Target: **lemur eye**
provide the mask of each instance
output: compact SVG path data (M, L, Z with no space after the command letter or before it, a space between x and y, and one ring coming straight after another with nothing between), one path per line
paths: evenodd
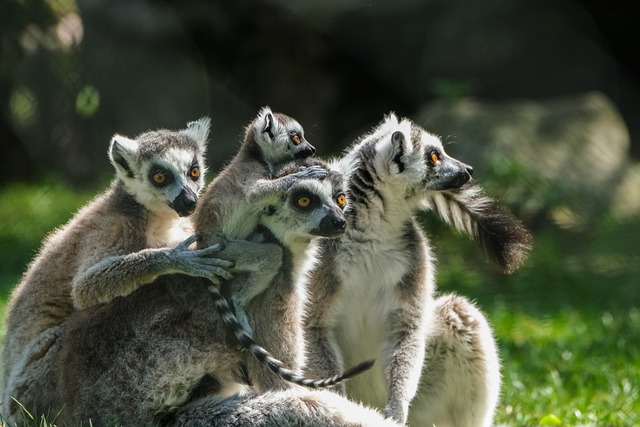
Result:
M344 194L340 194L336 199L336 200L338 204L341 208L345 206L347 201L347 199L345 195Z
M439 161L440 160L438 154L434 151L435 152L431 152L430 156L430 160L433 165L436 165Z
M305 208L309 207L311 203L311 198L310 198L306 196L302 196L297 199L297 203L299 207Z
M291 135L291 139L294 144L296 145L300 144L301 140L301 137L299 133L295 133Z
M153 174L152 178L155 184L160 185L162 185L166 183L167 179L167 172L165 171L158 171Z
M190 173L191 178L195 179L199 178L200 174L200 170L199 167L195 166L191 168Z

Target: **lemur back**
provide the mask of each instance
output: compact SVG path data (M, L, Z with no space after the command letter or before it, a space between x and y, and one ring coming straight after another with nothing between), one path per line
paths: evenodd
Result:
M186 129L178 131L160 130L143 133L134 140L118 135L113 136L109 149L109 156L117 175L110 188L87 204L64 226L49 235L12 295L7 314L7 328L3 356L3 414L11 418L18 410L12 398L16 398L28 408L32 394L41 392L31 384L30 371L43 363L43 356L55 342L61 326L73 311L108 302L117 296L126 295L160 275L180 272L208 277L216 273L228 278L222 267L228 267L229 262L211 258L217 247L191 252L187 247L196 240L188 237L192 232L192 226L187 217L195 210L205 171L204 158L209 129L209 119L205 118L188 124Z
M62 416L76 421L92 417L94 423L105 422L121 423L124 418L130 424L149 424L162 419L177 407L203 396L224 395L231 393L248 379L257 391L285 389L292 386L274 374L252 355L240 348L220 317L205 283L198 279L178 275L158 278L152 286L145 286L127 297L113 300L110 304L76 313L60 339L62 346L57 372L56 408L66 407ZM307 258L307 251L319 236L335 237L344 232L342 178L328 170L324 179L300 179L267 208L260 220L260 232L266 242L280 246L283 256L282 264L274 280L265 291L249 302L246 309L256 336L269 345L283 362L293 370L300 370L303 356L301 321L303 290L295 279ZM228 285L242 287L242 283L231 281Z
M438 195L472 190L460 190L471 180L472 168L447 155L438 139L410 121L391 114L370 133L360 138L333 166L346 175L349 204L345 212L348 223L346 234L337 240L322 242L323 259L309 274L309 299L305 321L305 333L308 340L308 359L305 374L319 376L338 372L343 365L358 359L376 357L381 360L379 367L350 381L347 388L349 395L384 409L384 413L402 424L406 422L410 403L417 391L425 353L426 340L433 317L435 281L434 260L428 240L414 218L416 212L440 201L464 201L464 196L446 198ZM454 206L451 202L448 210L443 206L438 212L451 212L451 222L473 224L463 230L478 229L492 221L501 221L505 227L493 227L499 234L475 233L489 247L502 247L503 251L493 251L514 267L520 260L528 242L523 228L511 217L492 209L474 211L473 204L465 207L464 202ZM496 207L488 203L477 203L487 207ZM460 215L465 215L466 221L458 221Z
M239 343L276 374L288 381L311 388L327 387L342 381L368 368L372 362L366 362L344 372L325 379L307 379L295 374L253 340L244 307L272 283L282 264L282 251L278 245L244 242L255 234L261 218L268 206L277 205L292 185L305 178L325 178L326 174L323 163L282 166L296 158L302 160L314 154L316 150L304 137L302 126L292 118L280 113L274 113L266 106L246 128L244 139L238 153L229 164L209 186L203 198L195 223L203 245L209 245L221 238L225 241L225 249L217 255L233 261L235 265L230 271L234 273L249 273L243 276L242 285L231 294L233 309L228 303L219 284L214 282L209 287L219 314L231 333L238 339ZM286 172L275 173L276 169L285 167Z

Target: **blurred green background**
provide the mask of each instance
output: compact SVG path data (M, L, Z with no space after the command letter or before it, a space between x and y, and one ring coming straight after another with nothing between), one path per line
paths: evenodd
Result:
M132 136L151 128L182 128L186 122L208 114L213 120L208 160L211 178L234 153L244 127L264 104L297 118L321 156L336 155L358 135L372 127L390 110L406 115L442 137L450 154L474 166L477 179L491 195L502 200L533 231L536 247L523 269L508 277L484 261L479 248L428 213L420 215L439 260L438 289L457 292L474 299L489 318L497 336L503 363L504 387L495 423L506 425L640 425L640 140L640 58L634 13L623 8L576 0L453 2L441 0L360 1L274 0L234 2L199 0L4 0L0 5L0 142L0 311L48 232L67 221L80 206L108 185L112 175L105 151L114 132Z

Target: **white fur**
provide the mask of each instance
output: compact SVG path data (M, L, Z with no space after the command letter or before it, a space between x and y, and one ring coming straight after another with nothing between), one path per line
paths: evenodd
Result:
M333 290L326 297L320 281L313 281L308 320L308 333L313 339L308 348L310 365L314 362L326 369L334 369L334 356L341 366L350 366L364 359L377 358L377 363L371 370L352 379L346 385L348 396L380 408L400 422L406 422L410 401L413 409L409 413L411 425L418 426L452 422L457 426L484 425L492 419L500 379L494 340L484 317L464 299L456 306L437 311L444 300L434 305L435 267L427 239L416 230L412 218L419 210L436 207L447 200L432 196L446 178L441 169L463 164L447 156L439 139L406 120L390 114L379 126L359 140L341 159L332 161L331 166L350 178L352 200L349 207L352 221L338 249L327 248L332 263L320 263L317 269L319 279L335 275L335 283L323 284ZM455 310L460 306L462 312L473 312L474 319L466 332L456 322ZM458 228L470 228L467 218L453 206L449 219ZM448 349L443 356L433 357L435 347ZM433 149L441 160L434 165L429 155ZM418 395L423 361L426 367ZM466 337L474 337L474 346L467 345ZM424 257L413 252L424 250ZM327 347L340 352L333 355ZM392 332L392 322L399 326ZM331 333L338 342L332 343ZM424 263L421 270L417 263Z
M207 117L203 117L196 121L190 122L187 124L187 128L180 132L188 136L197 142L202 153L204 154L206 151L209 134L211 120Z

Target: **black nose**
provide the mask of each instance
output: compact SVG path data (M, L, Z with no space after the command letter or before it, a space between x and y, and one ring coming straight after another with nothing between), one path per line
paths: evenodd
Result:
M331 221L335 229L340 230L344 230L346 227L346 221L344 218L340 217L333 217Z
M466 168L467 173L471 176L473 176L473 167L467 165Z
M179 195L175 198L171 205L171 206L176 212L179 216L183 217L191 215L195 210L197 203L197 195L191 189L187 188L183 188Z
M306 143L304 147L300 147L300 150L295 154L295 158L298 159L303 159L314 155L316 151L315 147L308 143Z
M322 219L319 225L318 234L321 236L329 237L338 235L343 233L346 228L346 222L345 218L341 215L337 215L329 214Z

